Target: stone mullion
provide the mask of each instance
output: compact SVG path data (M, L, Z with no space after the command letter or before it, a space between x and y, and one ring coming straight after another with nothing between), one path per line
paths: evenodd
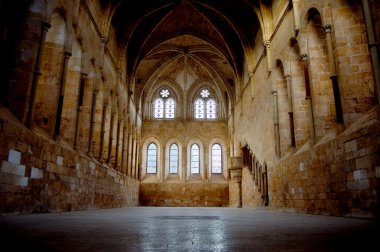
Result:
M29 96L28 94L27 101L28 107L27 116L25 121L25 125L29 128L32 126L34 118L35 110L35 104L36 100L37 88L40 76L41 76L41 67L42 57L45 45L46 37L48 31L51 26L51 24L47 22L42 22L41 28L41 32L38 49L36 59L35 66L33 74L33 78L31 88L31 92Z
M54 135L55 139L60 137L61 123L63 107L63 103L65 94L66 78L67 74L68 62L72 54L71 52L66 51L64 52L64 56L63 67L61 73L61 77L59 90L60 88L58 104L57 108L55 125L54 130Z

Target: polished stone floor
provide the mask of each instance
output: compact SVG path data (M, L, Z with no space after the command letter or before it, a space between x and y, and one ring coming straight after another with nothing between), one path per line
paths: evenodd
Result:
M375 234L376 226L373 221L359 219L287 213L274 211L243 208L198 208L133 207L129 208L109 209L43 214L4 216L0 217L0 251L177 251L308 251L379 251L379 241L380 235ZM372 250L371 246L377 246Z

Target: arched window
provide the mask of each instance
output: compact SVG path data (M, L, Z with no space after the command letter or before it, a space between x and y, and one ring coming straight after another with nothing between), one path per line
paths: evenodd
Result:
M211 155L211 172L219 174L222 173L222 150L221 145L217 144L215 144L212 146Z
M159 96L154 102L154 118L158 118L158 119L162 118L169 119L174 119L175 117L175 111L176 103L174 99L170 97L170 91L167 89L162 89L159 93L160 98Z
M207 102L206 115L208 116L205 118L210 119L215 119L216 117L216 104L215 100L211 99L210 98Z
M195 118L199 119L203 119L204 117L204 101L201 99L197 99L195 102Z
M195 98L194 105L194 115L195 119L207 119L209 120L216 119L217 112L217 108L215 99L212 96L210 92L207 88L203 88Z
M179 154L179 150L177 144L176 145L175 143L170 146L169 155L169 172L172 174L177 174L178 172Z
M154 105L154 117L157 118L163 118L164 116L164 103L163 99L159 98L155 100Z
M191 161L191 174L199 174L200 172L200 155L199 146L197 144L193 144L191 147L190 159Z
M153 174L157 173L157 148L156 144L152 143L151 142L148 146L147 153L147 173L149 174Z

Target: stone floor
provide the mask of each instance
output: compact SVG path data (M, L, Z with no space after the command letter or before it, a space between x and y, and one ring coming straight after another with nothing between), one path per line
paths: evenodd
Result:
M378 251L379 237L374 235L377 227L373 221L359 219L287 213L267 210L258 210L243 208L199 208L134 207L128 208L94 210L58 213L4 216L0 217L0 251L152 251L309 251ZM378 249L369 249L373 246Z

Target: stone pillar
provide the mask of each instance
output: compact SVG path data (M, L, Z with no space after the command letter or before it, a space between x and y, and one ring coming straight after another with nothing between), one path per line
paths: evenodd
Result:
M294 29L297 36L298 33L300 28L299 21L300 23L299 12L299 8L298 4L299 0L292 0L293 10L294 25Z
M94 87L93 91L92 100L91 111L91 115L90 124L91 122L90 129L89 137L88 150L88 154L91 158L93 155L92 149L93 143L93 136L95 123L95 119L96 105L97 95L99 91L98 89Z
M280 133L279 124L278 105L278 98L277 91L272 91L271 93L273 97L273 110L274 114L273 117L274 123L275 141L275 152L278 158L279 157L281 156L280 141Z
M127 150L128 154L127 167L128 170L127 175L130 177L132 177L132 150L133 138L132 134L129 134L128 137L128 145Z
M100 141L99 156L99 160L102 164L103 160L103 149L104 143L105 131L106 113L107 108L108 104L106 103L104 103L103 106L102 116L101 129L101 137Z
M108 154L107 161L110 166L111 166L112 159L112 155L113 139L114 124L115 114L114 108L112 108L111 111L111 117L110 126L109 137Z
M128 173L127 172L126 168L127 166L128 165L124 164L126 160L126 136L128 132L127 131L127 125L128 124L124 123L123 128L122 146L122 150L121 163L121 172L124 174Z
M116 146L115 159L114 168L115 170L119 170L118 167L119 150L120 134L120 130L121 124L122 122L120 118L119 119L117 125L117 131Z
M266 49L267 58L268 70L269 74L272 70L272 65L271 48L271 41L267 40L262 42L264 43L263 44Z
M74 149L78 150L78 145L80 128L81 116L83 104L84 92L85 80L86 82L87 74L85 73L81 73L80 85L79 96L77 107L76 126L75 130L74 143Z
M305 99L307 100L309 113L308 112L309 118L309 130L310 132L309 137L310 143L312 146L315 142L315 135L314 118L313 114L312 101L310 85L310 80L308 66L308 56L307 54L303 54L300 56L303 63L304 74L305 84L306 95Z
M55 125L54 130L54 136L56 139L60 137L61 120L62 118L63 104L65 93L66 78L67 74L68 62L72 54L71 52L64 51L64 58L61 75L60 86L60 92L58 104L57 108Z
M242 161L242 157L232 157L231 159L232 165L229 169L230 176L229 189L229 203L230 207L235 207L239 208L242 207L242 189L241 185L242 179L242 170L243 166Z
M324 25L323 28L326 35L326 39L328 51L328 55L330 68L330 79L332 80L332 84L334 97L336 112L336 119L338 123L343 123L343 114L341 101L339 84L338 80L338 76L336 70L334 57L333 52L333 48L331 34L332 26L330 25Z
M41 28L41 32L38 49L36 59L33 75L33 77L30 96L28 94L27 101L28 107L27 116L25 121L25 125L29 128L32 126L34 118L35 110L35 106L37 87L41 73L41 65L42 57L44 49L44 45L46 40L46 36L48 31L51 26L51 24L47 22L42 22Z
M376 86L378 101L379 105L380 103L380 68L379 53L378 48L379 44L376 40L375 32L372 22L372 18L368 0L362 0L363 13L365 21L367 33L369 49L372 62L373 71L374 73L374 77Z
M251 100L253 100L255 95L254 85L253 80L254 73L253 72L249 72L248 74L251 90Z
M295 136L294 121L293 104L292 99L293 101L292 88L292 84L290 75L285 75L286 80L287 84L288 103L289 109L288 113L289 117L290 129L291 143L291 147L295 147Z

